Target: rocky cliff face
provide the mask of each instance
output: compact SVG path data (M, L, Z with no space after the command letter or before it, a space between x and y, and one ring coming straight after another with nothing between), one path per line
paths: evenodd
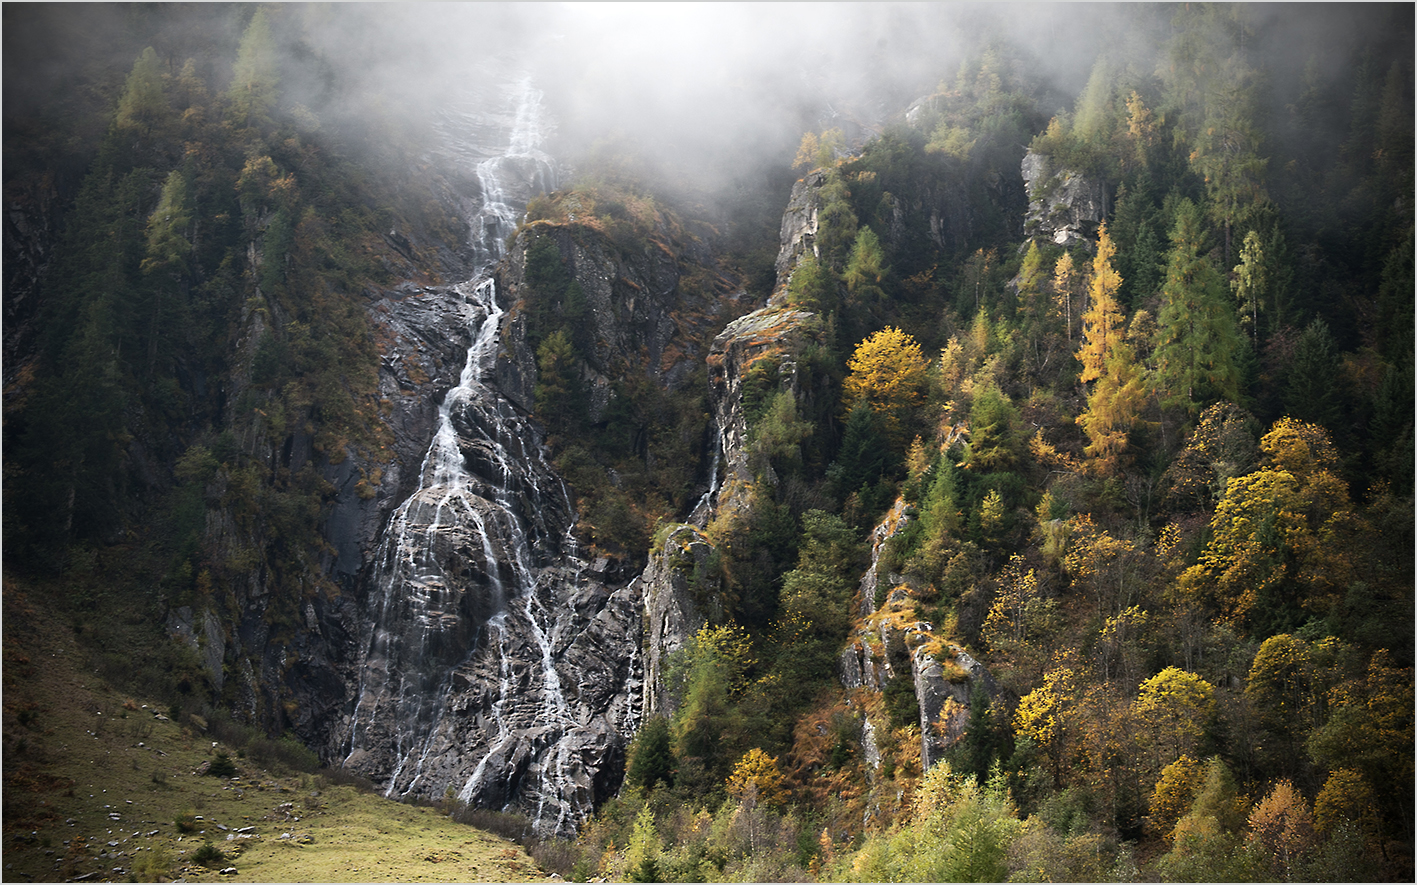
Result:
M650 235L651 246L639 252L624 249L600 231L583 225L539 222L527 226L498 270L497 280L510 309L501 332L504 343L496 367L498 385L521 410L532 410L536 370L535 354L526 341L527 300L531 293L526 279L527 251L535 238L546 237L554 241L565 269L580 286L587 303L593 351L585 355L584 374L590 393L590 419L599 421L610 401L613 381L629 374L640 374L665 388L679 387L703 363L712 329L723 322L724 314L742 310L743 293L734 290L730 281L713 270L716 261L707 246L694 238L672 238L666 230ZM708 285L684 285L685 274L692 270L708 270Z
M1025 235L1032 237L1044 237L1066 249L1080 243L1088 244L1095 242L1098 228L1106 213L1105 182L1065 169L1055 169L1048 157L1030 151L1025 154L1021 166L1022 175L1027 187L1030 201L1025 219Z
M880 555L886 541L906 527L909 520L903 500L899 499L873 531L871 563L863 577L858 596L858 626L838 660L838 675L844 688L880 693L893 678L908 677L912 682L919 706L923 767L925 771L964 735L969 718L971 694L979 686L987 700L997 696L998 686L985 668L960 647L939 637L930 623L916 619L909 597L910 589L897 575L881 574ZM872 750L875 727L867 720L861 739L869 757L879 758Z
M645 630L644 707L646 715L672 716L675 707L664 682L664 667L669 656L684 647L688 640L710 617L721 621L723 613L719 600L720 580L707 566L714 547L698 528L687 524L671 528L659 550L653 552L645 572L636 579L633 586L643 601Z
M786 303L786 290L792 271L804 255L809 252L816 256L815 241L818 229L818 212L821 206L820 190L826 179L825 173L818 169L808 174L794 184L787 206L784 211L780 228L780 249L775 262L776 282L770 305L782 305Z
M779 389L789 391L800 400L808 394L798 373L797 355L804 344L820 336L820 326L815 314L786 307L769 306L755 311L732 322L715 338L708 357L710 394L722 452L724 478L715 501L715 512L727 509L743 511L748 505L747 494L755 476L748 462L748 427L743 411L743 386L749 370L760 361L769 361L775 366ZM771 484L776 479L769 474L765 479Z

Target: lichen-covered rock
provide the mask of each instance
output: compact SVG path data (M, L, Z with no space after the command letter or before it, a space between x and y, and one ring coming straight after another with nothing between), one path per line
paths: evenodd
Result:
M1082 243L1090 246L1096 239L1098 228L1105 215L1105 184L1100 180L1066 169L1054 169L1049 157L1028 150L1023 159L1021 169L1030 200L1025 221L1025 234L1030 237L1041 237L1066 248Z
M798 180L794 185L781 221L779 254L775 262L776 283L770 305L780 306L786 303L786 293L791 273L803 255L809 252L816 255L815 240L818 229L818 212L821 206L820 189L827 178L823 171L816 170Z
M524 412L533 410L537 355L527 343L528 298L536 297L527 281L527 252L536 237L551 237L570 278L579 284L587 303L593 350L584 355L584 378L590 395L589 410L591 421L599 420L611 400L613 383L629 374L639 374L667 388L678 387L701 365L706 355L705 346L714 328L744 297L714 270L714 258L706 246L695 240L679 241L660 234L642 252L623 249L598 230L584 225L538 222L525 227L496 273L500 300L511 307L503 321L502 342L496 367L498 387ZM708 270L711 285L680 285L689 267Z

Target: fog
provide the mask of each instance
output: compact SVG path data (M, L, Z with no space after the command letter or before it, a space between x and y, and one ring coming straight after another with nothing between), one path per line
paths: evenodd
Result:
M449 105L474 100L489 79L529 73L541 87L559 128L553 151L571 162L598 145L612 144L676 175L694 171L710 178L766 164L788 165L803 130L838 126L860 139L903 112L911 101L954 79L961 63L993 44L1020 61L1040 109L1049 113L1069 107L1101 54L1145 77L1161 62L1174 7L1160 4L776 3L395 3L391 4L282 4L266 7L285 57L281 87L286 102L303 104L335 127L357 132L377 113L414 128ZM150 44L173 66L196 56L211 87L222 89L251 6L208 4L10 4L4 5L6 123L23 113L75 102L110 107L135 56ZM1393 7L1359 4L1258 4L1245 7L1266 62L1272 63L1282 92L1313 56L1322 76L1337 76L1357 45L1404 38L1383 23Z

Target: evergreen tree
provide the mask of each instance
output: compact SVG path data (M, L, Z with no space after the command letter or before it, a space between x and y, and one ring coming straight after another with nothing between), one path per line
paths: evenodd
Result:
M858 218L851 204L851 193L838 170L832 169L819 192L821 207L818 212L818 230L815 244L819 260L834 273L840 273L857 236Z
M1013 467L1018 451L1017 411L1009 399L991 382L976 391L970 414L970 433L969 452L963 466L983 472L1007 470Z
M797 264L792 272L788 286L788 302L791 306L823 315L834 312L839 307L835 280L829 269L825 268L812 254L806 254Z
M653 716L644 723L636 737L629 752L629 760L626 771L626 780L629 784L640 786L647 790L659 783L669 786L673 785L675 762L672 746L672 736L669 718L661 716Z
M1056 333L1059 317L1050 297L1050 281L1044 258L1035 241L1031 240L1023 258L1017 278L1018 306L1021 336L1025 344L1026 358L1031 360L1033 372L1042 372L1050 363L1059 337Z
M238 126L253 126L268 122L276 101L279 76L272 32L265 9L258 7L243 35L233 70L233 78L227 93L231 120Z
M1335 434L1344 430L1343 413L1344 390L1342 385L1338 349L1327 324L1321 319L1314 319L1299 337L1289 368L1283 400L1286 415L1320 425Z
M148 340L148 371L150 375L155 371L161 338L173 331L186 287L191 248L187 233L192 222L192 214L185 175L174 169L167 177L158 202L148 221L146 256L139 265L151 282L146 295L150 302L146 336Z
M843 277L854 304L869 308L886 299L882 284L889 270L884 263L884 256L879 239L871 227L862 227L853 244Z
M1186 199L1179 206L1171 238L1167 277L1163 290L1163 305L1158 321L1158 336L1155 354L1157 369L1154 382L1166 405L1182 406L1194 417L1207 403L1220 399L1235 400L1239 397L1240 375L1237 360L1239 345L1233 313L1225 297L1225 279L1207 257L1199 208Z
M842 497L880 482L892 468L891 450L880 428L879 419L868 403L863 400L857 402L848 415L843 432L842 442L836 459L828 471L828 476Z
M541 342L537 350L537 378L534 389L536 415L552 433L563 434L573 433L579 429L585 417L585 396L579 372L579 363L570 339L564 330L558 329Z
M119 100L115 122L119 128L136 130L146 136L152 133L170 114L156 52L151 46L140 54L127 78L124 90Z

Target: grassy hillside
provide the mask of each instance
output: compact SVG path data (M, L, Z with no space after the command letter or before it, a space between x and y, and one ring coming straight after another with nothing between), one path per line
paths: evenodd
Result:
M4 600L4 879L8 881L324 881L546 881L546 876L517 844L451 820L438 809L392 803L345 777L313 771L313 757L294 744L261 738L190 714L175 719L148 698L124 694L95 673L95 653L80 631L44 606L45 588L6 580ZM226 778L207 771L227 759L236 773Z

